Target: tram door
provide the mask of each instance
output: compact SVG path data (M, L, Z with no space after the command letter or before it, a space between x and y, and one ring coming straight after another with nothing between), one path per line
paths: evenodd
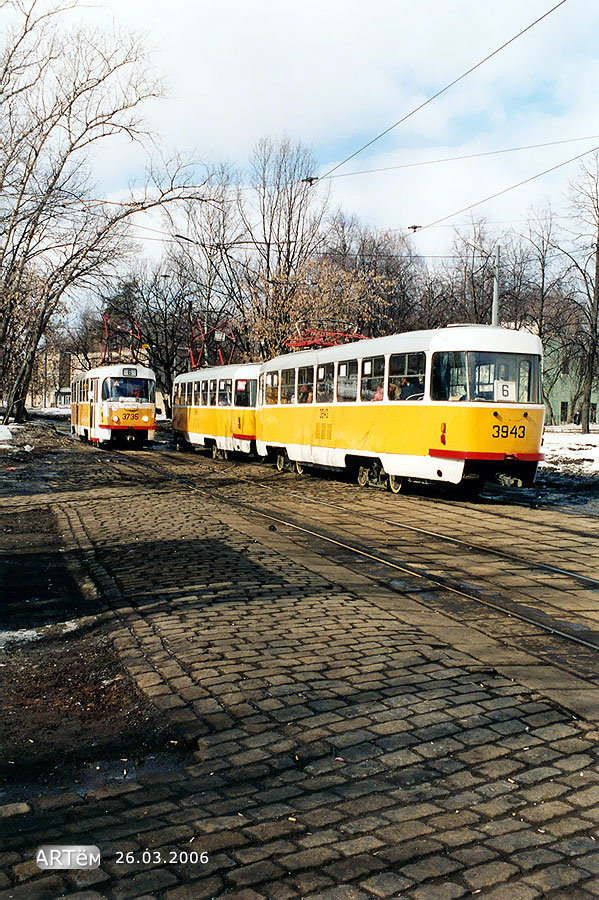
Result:
M91 383L90 412L90 436L92 431L96 426L97 412L99 379L92 379Z

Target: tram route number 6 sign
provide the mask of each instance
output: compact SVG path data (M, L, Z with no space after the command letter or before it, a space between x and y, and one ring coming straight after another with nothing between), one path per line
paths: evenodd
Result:
M516 402L516 382L511 381L494 380L494 401Z

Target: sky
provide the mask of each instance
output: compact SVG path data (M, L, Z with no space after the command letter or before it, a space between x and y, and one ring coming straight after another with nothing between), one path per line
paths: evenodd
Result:
M104 0L100 7L86 5L77 15L102 27L123 26L141 32L152 53L152 64L165 79L168 98L148 105L145 115L165 146L210 163L226 161L243 170L254 145L262 137L289 137L310 146L316 162L315 175L323 175L554 6L558 0L418 0L245 0ZM599 4L594 0L567 0L562 6L493 58L339 169L330 180L331 202L366 225L405 233L411 225L427 226L449 215L440 226L422 228L413 238L414 248L425 256L450 253L454 226L483 215L491 228L525 230L530 208L551 204L557 215L564 211L568 183L578 174L576 162L457 216L458 210L599 145L599 62L596 37L599 32ZM126 143L105 148L95 163L96 180L107 197L121 198L144 166L137 146ZM577 142L423 166L412 163L585 137ZM383 172L354 174L366 170L409 165Z

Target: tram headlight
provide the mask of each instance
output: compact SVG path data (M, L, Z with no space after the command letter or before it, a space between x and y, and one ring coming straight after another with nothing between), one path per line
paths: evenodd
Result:
M149 417L146 415L145 414L142 418L142 421L147 422L149 421Z
M117 415L113 415L112 417L112 421L115 423L118 423L119 420Z

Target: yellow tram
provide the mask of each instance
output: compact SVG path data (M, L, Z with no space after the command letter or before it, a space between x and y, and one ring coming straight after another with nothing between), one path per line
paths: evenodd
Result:
M156 424L155 389L155 375L151 369L132 363L107 365L92 369L74 377L71 387L71 431L83 440L102 445L132 445L138 447L154 439Z
M257 386L260 364L241 364L202 369L176 376L173 393L173 432L176 443L185 442L201 448L211 449L215 457L224 456L229 451L256 453L256 414Z
M300 472L306 464L350 469L361 485L384 481L392 492L400 491L404 478L479 487L487 479L532 485L539 460L545 411L540 386L542 347L539 338L529 333L490 326L462 325L427 331L418 331L281 356L261 365L256 418L257 453L275 458L280 469L292 461Z

